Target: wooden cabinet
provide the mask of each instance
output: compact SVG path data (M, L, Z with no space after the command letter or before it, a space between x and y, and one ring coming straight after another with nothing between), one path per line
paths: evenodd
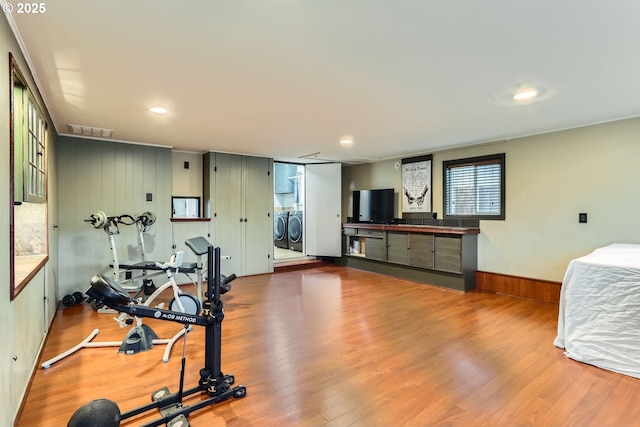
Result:
M409 265L422 268L434 268L434 236L431 234L425 234L402 232L387 231L387 261L392 263Z
M477 235L480 230L476 228L429 226L355 224L343 224L345 239L345 256L343 262L347 265L455 289L466 291L474 289L475 273L477 266ZM359 260L382 261L367 263Z
M211 242L221 248L221 268L223 273L228 274L234 273L239 276L273 272L273 178L272 174L273 164L272 159L221 153L207 153L204 158L205 164L205 212L211 216Z
M458 273L462 273L462 266L461 237L435 236L434 253L434 268L440 270Z
M434 268L434 235L430 234L412 233L408 233L409 249L409 265L422 268Z
M405 232L395 232L389 231L387 234L387 261L402 264L409 264L409 234Z
M346 249L345 253L349 253L351 255L376 260L386 260L386 245L385 234L383 231L371 230L354 230L345 230L345 236L347 237Z
M385 248L384 239L381 237L366 237L365 240L365 246L366 248L365 257L370 259L383 260L385 259Z

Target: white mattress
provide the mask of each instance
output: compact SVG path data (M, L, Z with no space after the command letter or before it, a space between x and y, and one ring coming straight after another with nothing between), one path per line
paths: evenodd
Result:
M640 378L640 245L624 244L614 244L595 250L590 254L571 261L564 276L560 297L558 325L558 334L554 342L555 346L565 349L565 355L575 360L634 377Z

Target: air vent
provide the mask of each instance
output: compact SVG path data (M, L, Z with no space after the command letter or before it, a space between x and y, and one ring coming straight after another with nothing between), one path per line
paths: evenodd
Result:
M69 124L68 127L70 132L77 135L105 138L111 138L113 134L113 129L108 129L100 128L78 125Z

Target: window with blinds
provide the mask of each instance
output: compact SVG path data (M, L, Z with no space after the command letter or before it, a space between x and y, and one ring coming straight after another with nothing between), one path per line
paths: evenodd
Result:
M505 219L505 182L504 178L505 162L505 153L500 154L448 161L443 161L444 185L444 217L470 217L480 219Z

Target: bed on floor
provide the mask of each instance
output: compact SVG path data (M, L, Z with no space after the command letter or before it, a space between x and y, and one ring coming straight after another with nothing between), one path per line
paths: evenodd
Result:
M628 244L613 244L595 250L589 254L571 261L564 276L560 297L558 325L558 333L553 345L565 349L565 355L575 360L634 377L640 378L640 245Z

